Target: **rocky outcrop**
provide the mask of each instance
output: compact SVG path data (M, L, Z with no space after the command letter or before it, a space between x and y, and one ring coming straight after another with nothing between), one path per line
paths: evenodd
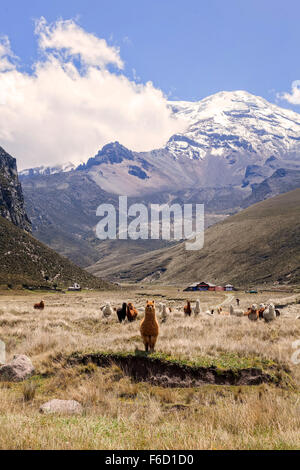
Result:
M24 201L21 184L20 184L17 171L16 160L11 156L0 146L0 215L13 223L17 226L29 232L31 231L31 224L24 207Z
M53 399L44 404L40 407L40 412L46 414L56 413L59 414L79 414L83 411L82 405L78 402L74 400L67 400Z
M30 359L25 355L16 355L11 362L0 367L0 381L17 382L22 381L30 377L34 372L34 368L32 363Z
M129 160L133 161L135 157L133 152L129 150L118 142L114 142L106 145L93 157L88 160L86 164L82 164L77 167L78 171L82 170L86 170L94 166L105 164L118 164L125 160Z

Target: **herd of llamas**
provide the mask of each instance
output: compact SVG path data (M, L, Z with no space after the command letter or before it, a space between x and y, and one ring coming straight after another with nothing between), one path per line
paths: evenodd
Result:
M159 323L156 311L155 300L146 302L146 308L135 308L132 302L123 302L122 307L118 308L113 308L110 302L106 302L100 309L104 318L108 318L116 314L120 323L125 322L132 322L136 320L139 314L145 314L140 324L140 331L146 352L154 352L155 345L159 334ZM256 305L255 303L245 311L230 305L230 311L224 311L222 305L216 307L202 312L199 298L193 308L189 299L183 309L183 313L186 317L203 315L216 316L229 316L246 317L251 321L263 320L266 322L274 321L280 314L279 310L275 308L274 303ZM157 308L161 324L166 322L172 311L172 307L167 307L165 303L159 302ZM39 303L34 304L34 309L44 310L45 304L42 299ZM239 306L239 299L236 299L237 306Z

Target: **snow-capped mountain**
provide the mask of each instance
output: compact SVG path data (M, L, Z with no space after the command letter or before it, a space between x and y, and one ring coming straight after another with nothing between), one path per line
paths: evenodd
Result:
M258 153L264 161L271 156L279 157L286 153L300 152L300 115L294 112L270 103L264 99L253 95L245 91L224 92L224 91L208 97L198 102L188 102L180 101L168 102L174 114L187 122L187 130L183 133L172 136L166 146L170 153L176 158L187 156L191 158L203 159L208 154L213 155L234 156L234 154L244 150L251 153Z
M49 175L59 173L72 171L76 169L76 165L70 162L67 163L53 166L43 166L27 169L21 170L19 173L20 178L30 176L45 175Z
M20 174L21 178L28 176L45 175L76 170L88 172L97 184L103 189L110 192L127 191L132 195L159 189L165 190L180 184L181 189L195 185L212 187L222 185L231 185L245 187L252 184L261 182L279 168L300 170L300 114L280 107L245 91L236 91L230 92L222 91L197 102L173 101L168 102L175 116L186 122L185 132L171 136L164 148L147 152L132 152L116 142L107 145L86 163L76 167L72 163L50 167L42 167L24 170Z
M169 103L174 115L187 122L185 132L171 136L164 148L147 152L130 152L117 142L107 145L84 165L80 169L85 168L100 187L109 192L119 192L130 195L149 194L154 191L193 188L234 186L250 192L253 184L259 184L279 169L300 170L300 114L291 111L270 103L264 99L243 91L221 92L197 102L174 101Z
M25 199L36 236L76 262L85 265L98 259L99 254L94 232L94 228L97 222L96 209L101 202L117 203L118 195L128 195L132 202L155 203L205 203L206 222L210 224L261 200L300 187L300 115L272 104L261 98L242 91L218 93L198 102L169 102L174 114L187 121L184 133L172 135L163 148L145 152L134 152L117 142L107 144L93 156L81 156L87 162L74 169L73 164L69 167L41 168L22 172L22 183Z

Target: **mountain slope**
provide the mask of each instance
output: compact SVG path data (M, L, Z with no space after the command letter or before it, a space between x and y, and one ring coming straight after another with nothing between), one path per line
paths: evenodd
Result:
M184 133L171 136L165 147L148 152L134 152L115 142L106 145L94 156L74 170L58 172L54 169L22 172L21 179L26 201L26 209L32 221L34 234L42 241L82 266L94 264L108 250L100 247L101 242L95 238L96 210L99 204L106 202L118 205L118 194L131 197L131 202L152 203L204 203L207 220L206 226L262 200L300 187L300 115L272 104L261 98L242 91L218 93L198 102L169 102L174 114L186 120L186 129ZM119 261L127 262L123 244L121 250L125 257ZM145 248L137 246L137 254L143 252ZM160 248L152 242L148 249ZM120 249L113 243L114 251Z
M294 112L270 103L264 99L240 90L231 92L219 92L198 102L169 102L175 115L187 121L188 127L184 133L172 136L167 145L170 152L177 158L182 158L183 155L193 159L195 158L202 159L208 154L213 155L221 155L225 158L241 151L258 154L263 162L271 156L280 157L287 152L299 152L300 146L300 115Z
M83 287L106 288L110 287L110 284L95 277L83 270L38 241L29 234L14 225L9 221L0 216L0 286L6 286L10 283L13 287L27 285L33 286L38 285L49 286L56 284L62 287L66 287L76 282L80 283Z
M254 205L227 219L207 229L205 233L205 241L203 249L198 251L186 251L184 242L173 247L156 251L137 257L132 261L122 266L113 266L101 271L102 275L112 279L134 280L159 279L163 282L174 283L179 282L185 284L199 280L205 280L216 283L230 283L240 286L275 282L300 283L300 188L296 190L267 200ZM97 275L101 261L91 267L87 270Z
M4 217L14 223L14 224L27 231L31 231L31 225L24 208L24 200L21 185L18 178L16 160L12 157L0 146L0 216Z

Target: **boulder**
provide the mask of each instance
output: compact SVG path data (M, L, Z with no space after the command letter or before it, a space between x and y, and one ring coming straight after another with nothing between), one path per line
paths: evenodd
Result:
M78 402L74 400L67 400L53 399L44 404L40 407L40 412L48 414L52 413L65 414L78 414L82 413L83 407L82 409L82 405Z
M26 379L31 376L34 372L34 368L32 363L30 359L25 355L16 355L10 363L0 366L0 381L6 381L17 382L22 381Z

